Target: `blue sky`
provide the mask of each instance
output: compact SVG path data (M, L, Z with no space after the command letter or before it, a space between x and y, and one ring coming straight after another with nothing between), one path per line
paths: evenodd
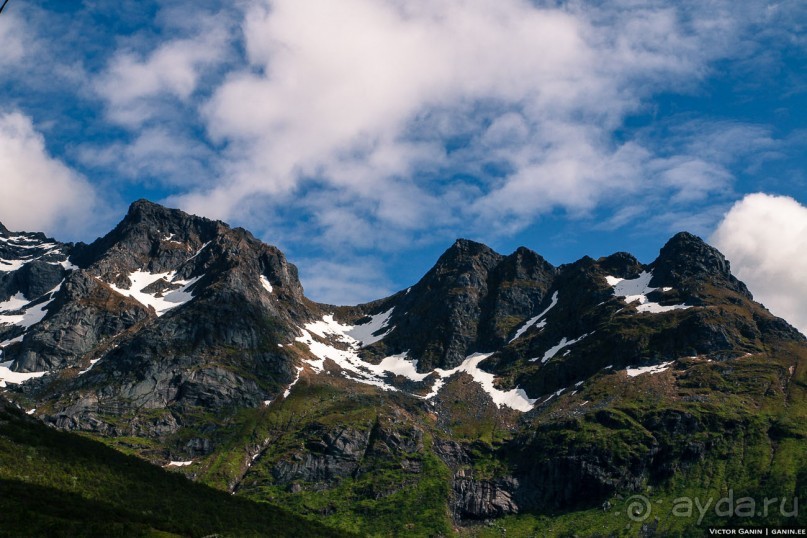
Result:
M788 283L788 291L770 290L770 297L807 293L802 281L807 223L807 54L807 9L802 1L619 1L434 0L48 1L10 0L0 19L0 220L10 228L41 229L61 239L89 241L113 227L131 201L143 197L248 228L266 242L280 246L300 268L308 295L317 300L346 304L376 298L413 284L457 237L477 239L506 254L523 244L558 264L626 249L648 263L673 233L687 229L718 244L764 295L771 280ZM807 310L786 305L774 311L807 328Z

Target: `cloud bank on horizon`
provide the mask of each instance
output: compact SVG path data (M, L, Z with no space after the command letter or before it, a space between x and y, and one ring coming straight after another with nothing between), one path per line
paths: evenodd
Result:
M233 4L216 0L98 1L69 9L54 0L13 6L0 17L2 92L7 96L0 108L0 211L7 226L38 228L84 238L101 232L129 201L142 195L199 214L240 224L285 248L303 269L303 283L314 298L332 303L359 302L409 284L396 268L414 252L431 252L461 235L499 244L578 241L583 252L602 243L603 234L626 239L609 243L630 251L633 243L654 245L681 228L714 238L728 250L741 243L731 241L755 215L740 208L759 199L743 196L758 191L791 196L795 205L806 203L804 113L805 8L799 1L718 2L465 0L247 0ZM784 237L799 225L791 219L765 220L760 233ZM760 273L745 269L750 288L773 309ZM760 262L736 249L736 269ZM555 255L572 255L558 246Z

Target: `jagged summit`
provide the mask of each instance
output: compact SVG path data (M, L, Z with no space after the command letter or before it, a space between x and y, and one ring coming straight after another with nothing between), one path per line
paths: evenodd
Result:
M456 368L475 350L490 351L505 343L509 326L501 320L528 316L541 303L554 275L554 267L529 249L523 248L506 257L483 244L465 239L458 239L438 260L432 269L405 294L398 294L385 300L381 309L392 309L389 325L393 327L383 341L375 346L370 352L389 354L408 352L418 358L417 371L427 372L435 367Z
M249 348L261 345L261 328L267 318L274 318L277 334L294 335L294 318L310 319L296 270L277 248L262 243L243 230L230 228L224 224L141 200L133 204L124 219L108 234L89 245L80 244L73 248L70 267L51 278L59 287L50 293L48 306L40 308L38 318L22 319L13 324L3 353L17 371L37 371L86 366L115 350L132 349L151 349L155 343L187 352L207 353L207 347L238 345ZM36 265L25 262L12 276L20 282ZM159 355L167 361L175 353L162 351ZM164 316L169 321L157 323Z
M445 274L474 273L484 272L503 257L489 247L481 243L466 239L457 239L438 259L434 266L424 277L421 282L425 281L432 277L439 277Z
M493 252L493 250L488 246L480 242L465 238L457 238L454 242L444 253L441 257L461 257L464 255L477 255L484 252Z
M729 261L716 249L705 242L700 238L688 232L680 232L673 236L661 249L658 257L650 266L654 276L652 284L661 287L677 282L684 288L694 293L703 288L706 283L721 287L726 287L751 299L751 295L744 284L735 278L731 273Z
M170 208L156 203L144 198L141 198L131 203L128 209L128 215L154 213L161 214L182 213L181 210Z
M525 246L505 256L478 242L459 238L416 284L389 297L349 308L318 304L305 298L295 268L277 248L260 242L247 231L140 200L111 232L89 245L63 245L38 234L10 234L0 237L0 381L9 396L48 424L97 436L162 464L183 464L191 476L237 493L295 501L299 489L331 511L334 491L371 503L396 502L411 484L413 499L439 498L447 505L428 509L464 521L591 502L598 507L612 495L663 482L664 476L702 460L757 409L792 409L807 358L804 336L753 301L719 252L691 234L676 234L649 265L624 252L556 267ZM789 432L796 420L770 424L756 417L739 429L760 427L753 440L775 430L776 440L803 439L807 432ZM425 476L450 481L443 498L418 489ZM381 469L392 488L372 474Z
M602 269L612 275L622 278L635 278L642 271L643 267L641 263L631 254L626 252L618 252L596 261Z
M133 203L125 217L111 232L88 245L82 244L77 245L73 254L73 258L76 264L84 268L98 263L105 258L115 257L118 265L102 269L109 271L130 271L151 259L155 265L152 269L161 271L175 264L183 258L183 250L196 250L229 228L224 224L201 217L189 215L177 209L169 209L145 200L140 200Z
M218 227L230 228L220 221L215 221L202 217L190 214L178 209L167 208L163 206L143 199L131 203L127 214L120 224L121 229L129 230L143 227L152 232L158 231L168 234L182 234L187 233L189 229L202 234L212 235Z
M726 277L730 276L730 264L719 251L705 242L699 237L687 232L678 232L660 250L659 256L652 264L655 268L674 275L680 278L704 273Z

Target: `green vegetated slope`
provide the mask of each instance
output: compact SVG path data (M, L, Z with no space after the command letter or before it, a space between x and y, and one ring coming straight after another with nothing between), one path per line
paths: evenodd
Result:
M546 474L547 483L589 481L590 488L571 488L579 498L569 498L565 508L539 510L529 514L511 515L485 525L466 528L461 534L475 537L532 536L703 536L710 526L764 526L807 527L807 513L802 505L807 494L807 371L803 346L785 345L769 354L758 354L720 363L693 359L683 362L677 369L645 377L644 383L631 383L624 373L604 373L573 396L561 397L534 425L534 432L530 435L531 453L522 453L516 465L534 472L543 472L555 465L556 475ZM592 474L609 472L622 480L609 488L591 480ZM596 401L608 403L590 407ZM562 498L563 491L553 491Z
M219 450L182 470L200 481L253 500L271 502L303 516L312 517L333 529L371 536L694 536L712 525L806 525L804 513L794 514L794 497L807 495L807 372L803 346L783 344L773 350L721 362L692 357L661 373L628 377L625 371L606 370L518 420L504 414L486 413L482 404L456 404L474 400L466 391L475 385L459 379L447 384L434 405L332 377L327 383L319 376L304 377L289 397L262 409L246 411L219 432ZM475 520L461 517L463 485L485 484L495 497L495 484L513 477L520 483L514 494L521 513ZM463 456L450 463L449 447L459 446ZM749 512L747 497L753 498L755 514Z
M332 528L369 536L447 536L453 533L449 507L451 472L433 451L433 430L419 403L405 396L378 392L374 388L336 379L329 382L315 377L300 382L290 396L265 408L242 413L237 421L220 431L220 449L183 470L203 482L257 501L267 501L316 520Z
M95 441L73 434L56 431L28 417L8 403L0 400L0 536L100 536L234 536L337 536L343 534L266 504L252 502L190 481L180 474L168 472L134 457L122 454Z

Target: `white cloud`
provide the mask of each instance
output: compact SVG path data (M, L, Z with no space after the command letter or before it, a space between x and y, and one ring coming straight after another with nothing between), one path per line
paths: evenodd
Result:
M30 118L18 112L0 114L0 220L8 229L23 231L43 231L63 237L83 230L94 218L92 213L96 202L95 192L87 180L47 153L42 135L36 131Z
M191 28L192 35L163 42L149 53L144 55L133 50L120 50L112 57L106 70L95 82L95 90L107 103L107 111L112 120L130 127L137 127L171 108L165 106L164 99L188 100L197 89L204 72L222 62L229 55L229 33L226 20L210 16L202 16L195 20L195 28Z
M318 301L328 304L340 305L345 304L345 299L349 298L352 304L358 304L375 300L391 295L394 291L379 261L371 258L351 257L346 257L342 259L330 261L310 259L296 261L301 272L300 278L307 296L316 297Z
M0 21L0 43L2 43L2 54L0 54L0 74L5 69L11 66L16 66L23 59L26 49L26 43L27 33L25 20L10 10L5 13Z
M710 195L727 192L733 180L725 161L713 161L705 145L680 148L677 154L659 154L652 141L613 139L628 113L639 112L654 92L693 90L708 72L709 61L729 53L742 23L731 17L730 4L681 4L618 2L600 6L541 7L525 0L453 0L444 2L375 0L253 0L244 17L243 32L248 67L232 72L202 109L211 138L225 147L221 182L189 190L171 200L192 211L227 219L237 215L244 200L265 195L280 204L297 203L314 227L327 230L335 247L359 238L362 245L428 228L453 225L511 234L557 208L579 217L609 203L623 218L643 211L622 209L622 202L646 197L680 205L706 201ZM351 203L328 207L332 192ZM354 221L341 235L336 225ZM490 175L491 165L504 172Z
M131 181L164 184L181 187L197 186L214 177L216 172L210 168L216 160L211 158L211 150L205 144L188 136L171 132L167 127L157 126L140 129L129 143L120 142L104 145L85 144L77 150L77 156L82 163L92 167L103 167L116 172L116 179L127 179Z
M236 173L236 181L249 191L280 192L295 188L300 177L314 176L375 201L390 177L411 176L419 166L435 166L446 161L442 137L418 143L417 136L436 127L429 116L433 107L447 107L460 116L480 100L497 100L508 103L523 101L550 104L553 109L580 109L578 97L598 84L576 74L595 69L591 48L582 41L582 23L575 17L557 10L537 10L522 1L420 2L396 3L366 0L349 0L338 5L323 0L259 2L247 16L244 30L252 71L234 75L217 93L207 109L211 134L218 139L237 141L248 160ZM406 131L418 130L413 140Z
M807 208L792 198L758 193L749 195L734 205L726 215L711 238L711 242L731 261L733 273L746 283L756 299L766 305L773 313L786 319L803 333L807 335L807 281L804 277L807 272Z

